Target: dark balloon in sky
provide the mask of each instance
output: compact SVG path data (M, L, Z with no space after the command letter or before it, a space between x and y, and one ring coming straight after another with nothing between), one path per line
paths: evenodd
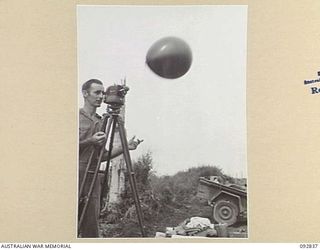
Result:
M172 79L178 78L184 75L190 68L192 61L192 52L188 44L183 40L179 38L175 37L165 37L155 42L150 48L147 53L146 60L147 64L153 72L160 76L165 78Z

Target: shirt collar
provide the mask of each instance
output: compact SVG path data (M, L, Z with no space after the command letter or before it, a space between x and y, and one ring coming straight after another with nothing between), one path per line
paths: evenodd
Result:
M85 117L93 121L92 117L89 115L91 114L89 114L82 108L80 108L80 114L84 115ZM94 115L95 118L100 119L101 119L101 116L96 113Z

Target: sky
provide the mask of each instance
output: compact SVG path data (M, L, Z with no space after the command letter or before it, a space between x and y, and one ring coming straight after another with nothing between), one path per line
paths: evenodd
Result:
M134 135L145 141L134 151L130 151L133 160L147 152L152 152L153 162L153 170L159 175L170 175L189 168L204 165L219 166L225 174L235 177L247 177L246 108L247 7L226 5L204 6L91 6L79 5L77 11L77 19L79 108L83 103L80 87L87 79L96 78L102 80L105 87L115 83L119 85L124 77L130 89L126 97L126 127L128 139ZM168 36L174 36L183 39L191 47L193 58L192 65L186 74L176 79L168 79L160 77L150 70L145 62L148 49L158 40ZM97 112L101 114L107 108L103 105Z

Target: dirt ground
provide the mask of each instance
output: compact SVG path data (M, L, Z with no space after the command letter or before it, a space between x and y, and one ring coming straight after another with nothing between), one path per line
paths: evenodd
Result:
M164 215L162 214L156 217L146 218L144 222L144 226L146 234L146 237L154 238L157 231L158 232L166 233L166 227L175 227L187 219L195 216L209 218L212 223L212 208L209 206L204 206L200 204L192 204L192 205L181 207L183 208L172 208ZM106 238L120 238L141 237L140 227L135 219L121 219L115 223L112 224L105 221L105 219L101 219L100 224L100 231L101 237ZM246 236L247 230L247 224L245 219L227 228L228 233L229 237L236 238L242 238Z

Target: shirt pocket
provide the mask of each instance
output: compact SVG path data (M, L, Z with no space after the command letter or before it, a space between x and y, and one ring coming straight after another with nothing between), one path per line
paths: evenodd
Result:
M85 139L89 136L91 129L91 123L87 121L80 121L79 128L79 137L80 141Z

